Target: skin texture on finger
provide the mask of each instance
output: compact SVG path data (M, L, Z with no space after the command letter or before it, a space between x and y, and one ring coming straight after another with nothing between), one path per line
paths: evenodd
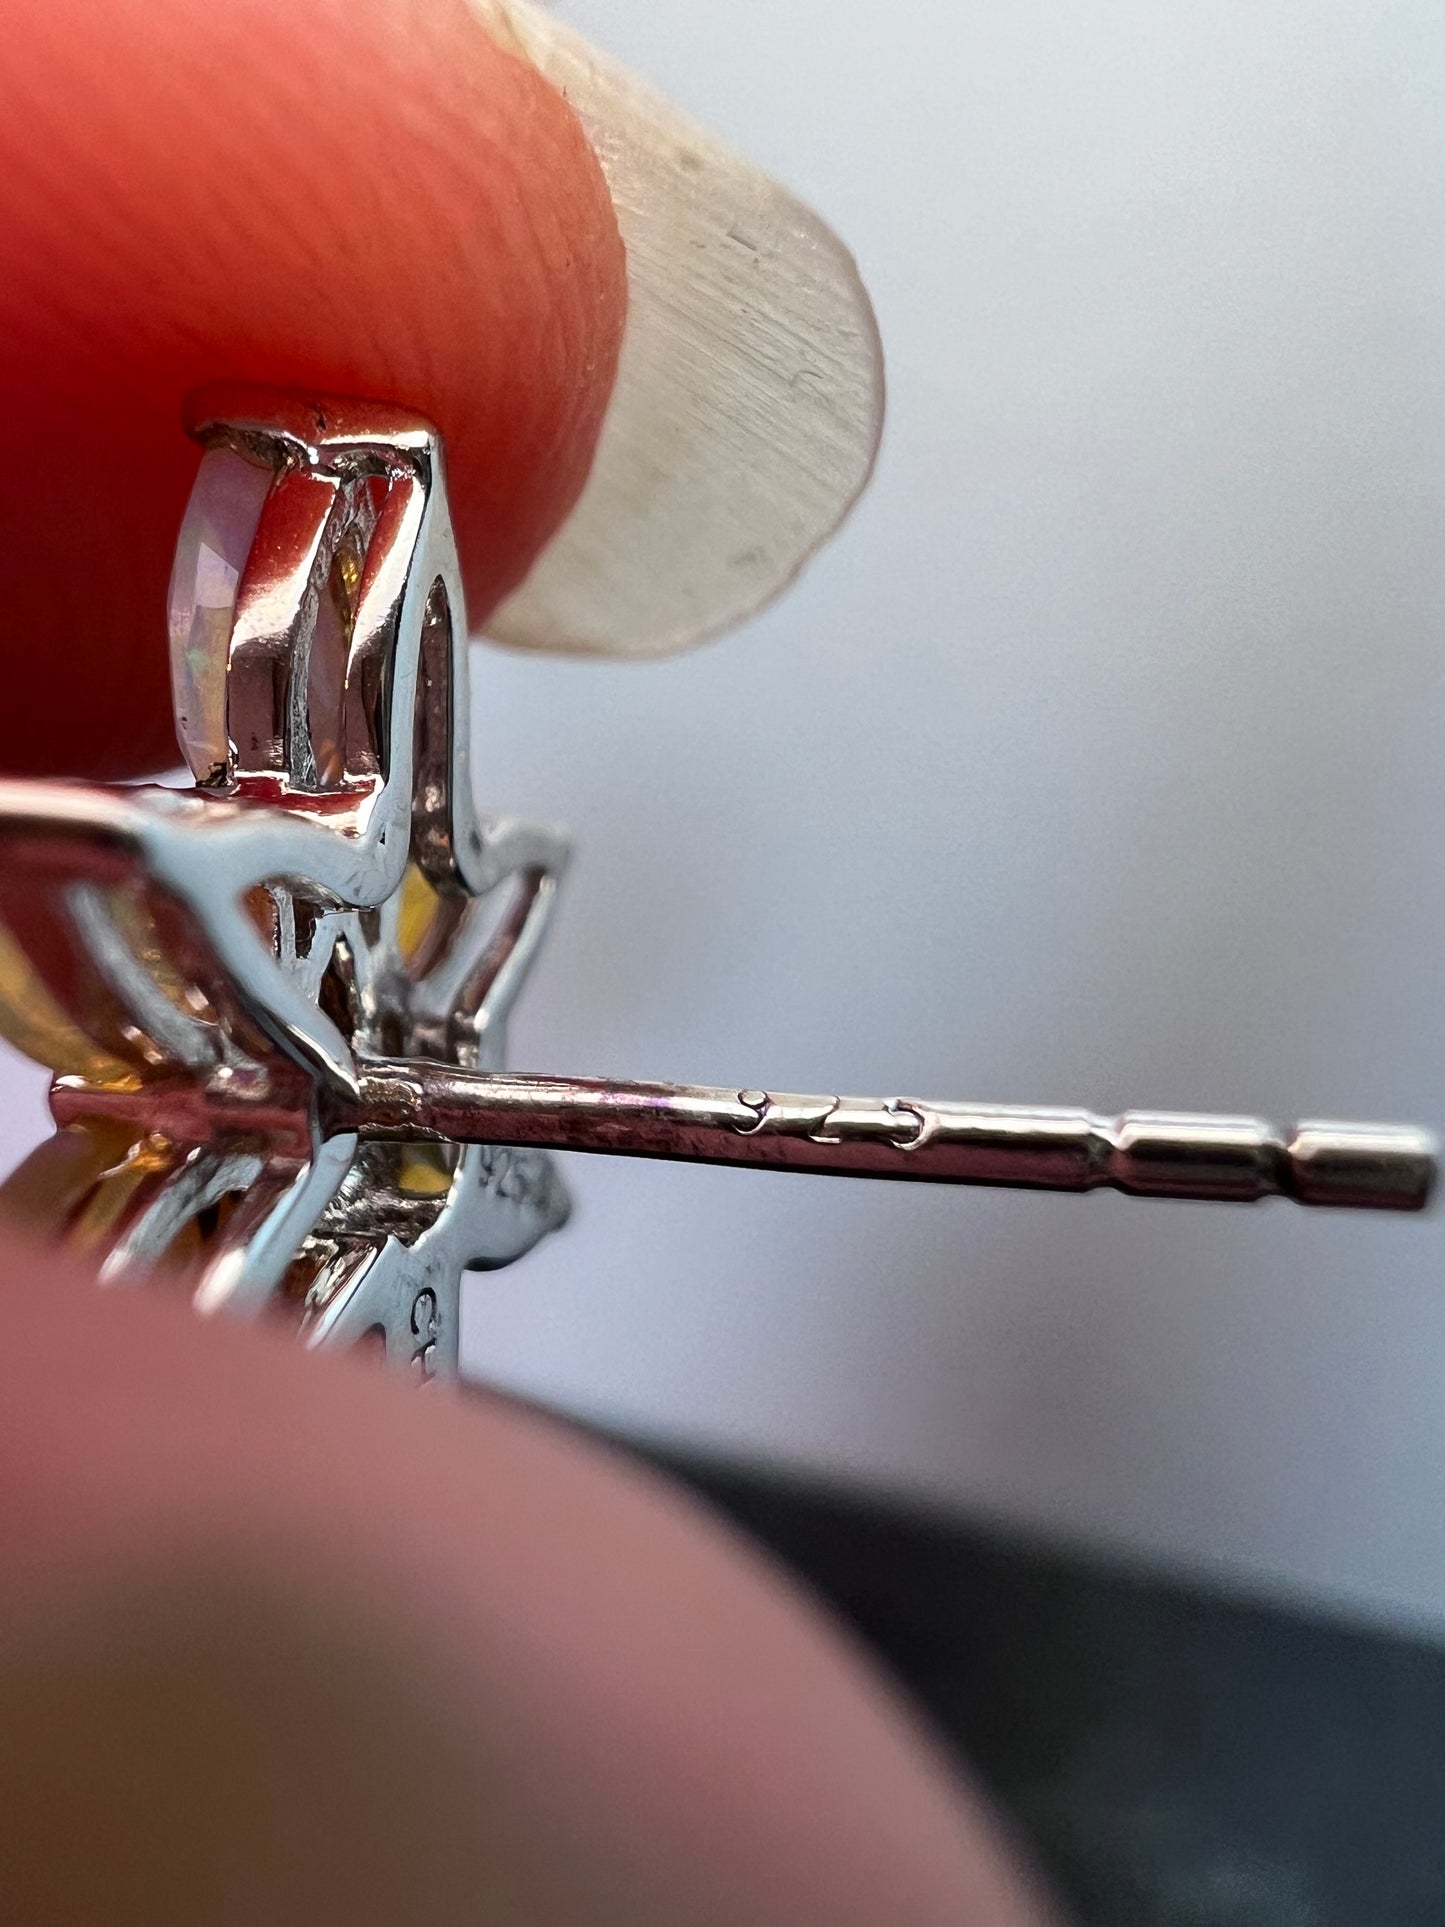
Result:
M0 1526L8 1577L0 1614L0 1794L25 1853L0 1858L0 1914L36 1924L102 1917L120 1922L476 1922L503 1927L1037 1927L1042 1919L984 1815L857 1656L780 1576L674 1489L539 1416L490 1399L426 1396L351 1359L306 1356L273 1332L204 1325L160 1293L101 1292L81 1275L12 1243L0 1289L14 1319L44 1299L48 1327L66 1338L41 1371L20 1346L0 1354Z
M421 410L443 430L470 618L479 624L564 517L584 483L615 372L626 309L625 262L608 191L591 148L562 96L457 0L11 0L0 67L0 402L8 430L1 474L0 771L131 775L175 764L165 640L165 593L175 537L197 458L178 425L183 395L203 381L238 378L387 400Z

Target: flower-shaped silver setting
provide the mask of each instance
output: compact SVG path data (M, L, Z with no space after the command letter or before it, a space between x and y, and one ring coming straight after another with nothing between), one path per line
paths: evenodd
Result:
M476 814L470 789L466 625L438 436L428 423L395 409L234 389L196 396L187 425L206 450L181 536L170 604L177 734L195 780L191 789L0 783L0 1007L9 1037L57 1072L52 1103L60 1130L8 1181L2 1200L98 1259L103 1280L121 1282L158 1270L183 1284L203 1312L283 1312L318 1347L371 1340L426 1378L456 1370L461 1274L509 1263L567 1217L566 1195L546 1153L520 1147L367 1141L326 1119L356 1093L359 1064L374 1056L486 1071L502 1066L507 1017L546 927L568 849L557 831Z

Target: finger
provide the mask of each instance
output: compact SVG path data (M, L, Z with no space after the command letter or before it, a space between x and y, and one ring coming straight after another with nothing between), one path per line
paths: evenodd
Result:
M12 1250L0 1300L17 1326L41 1306L65 1345L0 1351L0 1522L7 1551L7 1598L0 1635L0 1789L13 1837L29 1844L0 1871L4 1918L49 1921L109 1916L123 1874L127 1919L517 1921L540 1927L879 1927L1023 1926L1042 1917L1008 1867L992 1828L857 1658L785 1582L675 1491L562 1428L502 1403L422 1395L351 1360L305 1356L268 1333L204 1326L155 1294L108 1294Z
M183 395L201 381L232 377L391 400L425 412L445 434L471 617L480 622L564 516L584 481L615 371L626 301L624 261L610 198L592 151L562 96L459 0L17 0L7 9L0 79L0 402L8 430L1 474L0 766L16 772L131 773L174 763L163 622L171 550L195 462L178 424Z
M628 330L595 461L578 504L525 581L486 624L492 638L523 648L641 659L686 649L741 622L780 592L842 519L868 480L884 413L882 350L868 295L848 249L808 207L558 20L524 0L471 0L506 19L540 69L562 88L596 146L612 191L628 259Z

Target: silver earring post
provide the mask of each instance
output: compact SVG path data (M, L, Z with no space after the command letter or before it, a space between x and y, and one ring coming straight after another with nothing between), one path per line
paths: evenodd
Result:
M546 931L568 850L558 831L475 811L469 763L466 623L437 432L400 409L245 389L211 390L194 397L187 425L205 451L178 547L169 611L176 724L192 788L0 782L0 1028L52 1071L56 1132L0 1190L0 1205L96 1260L103 1283L170 1277L207 1313L286 1316L309 1346L371 1342L425 1379L456 1371L461 1275L510 1263L567 1218L567 1198L548 1152L562 1150L880 1178L1230 1201L1282 1196L1307 1204L1414 1211L1427 1204L1437 1169L1435 1140L1413 1127L1310 1122L1283 1134L1254 1119L1133 1112L1110 1120L1083 1112L510 1074L504 1068L506 1020Z

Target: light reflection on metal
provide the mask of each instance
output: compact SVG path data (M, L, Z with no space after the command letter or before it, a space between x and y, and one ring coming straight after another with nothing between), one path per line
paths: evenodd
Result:
M797 1171L1241 1201L1279 1194L1307 1203L1413 1210L1426 1203L1436 1168L1433 1140L1407 1127L1306 1124L1284 1135L1252 1119L1090 1113L518 1076L503 1072L506 1019L543 937L567 853L557 831L475 813L470 785L465 620L436 432L398 409L244 389L198 395L188 424L208 452L182 535L171 609L177 724L192 790L0 782L0 1028L57 1072L51 1103L60 1130L7 1183L0 1203L95 1257L107 1283L158 1273L181 1282L203 1312L284 1313L313 1346L381 1339L388 1356L426 1378L456 1370L461 1273L510 1263L568 1215L549 1149L699 1160Z

